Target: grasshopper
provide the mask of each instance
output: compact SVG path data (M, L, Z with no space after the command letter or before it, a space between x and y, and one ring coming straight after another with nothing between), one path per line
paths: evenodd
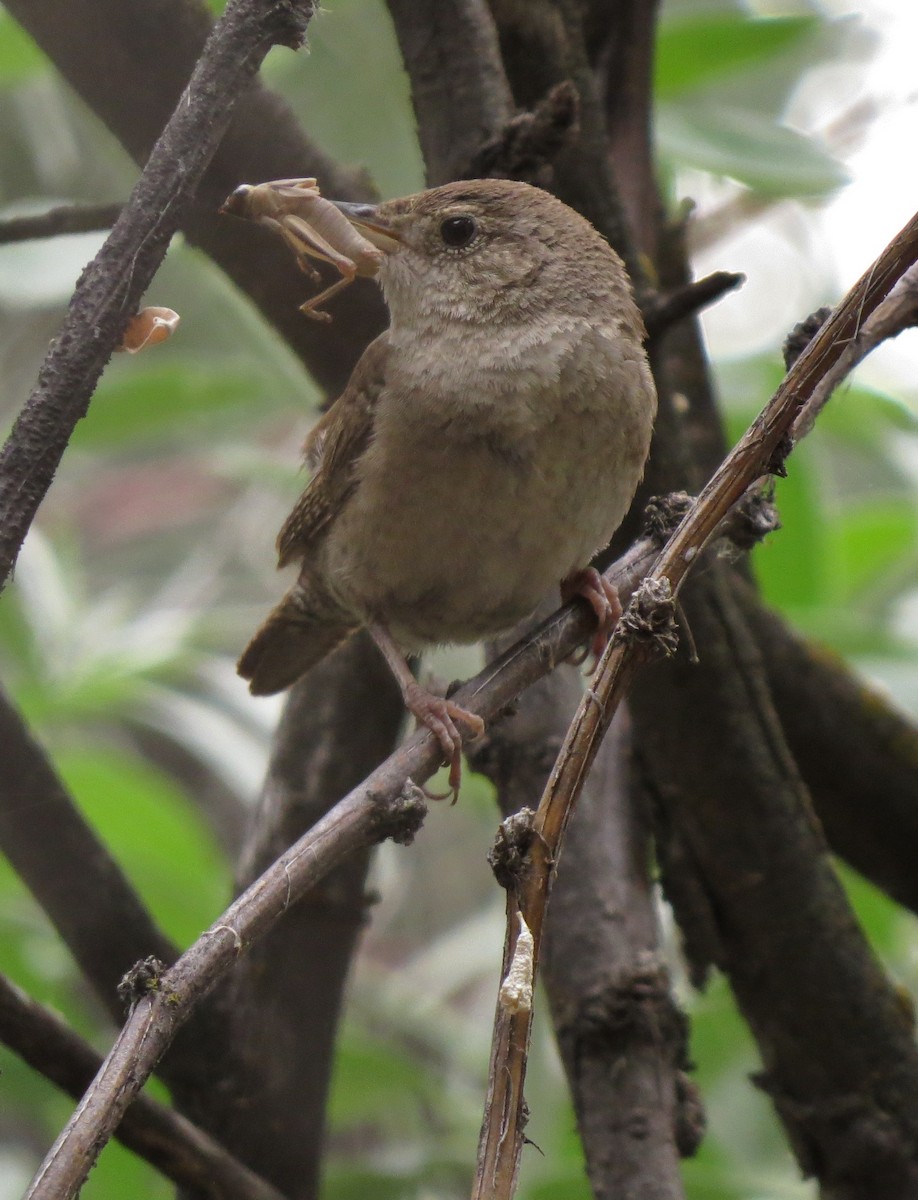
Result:
M364 237L335 203L322 197L314 177L271 181L256 185L240 185L223 204L220 211L256 221L279 233L293 252L301 270L318 280L318 274L308 261L313 258L331 263L343 277L300 306L300 311L310 318L327 321L332 318L318 306L349 285L357 276L370 277L377 274L384 253Z

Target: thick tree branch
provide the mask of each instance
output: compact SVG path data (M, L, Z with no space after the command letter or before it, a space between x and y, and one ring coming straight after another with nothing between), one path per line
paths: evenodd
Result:
M207 1093L207 1124L235 1153L294 1199L317 1195L324 1142L325 1112L337 1026L349 965L366 918L364 883L370 855L366 851L353 854L301 902L291 906L282 923L260 940L212 1001L234 1027L235 1060L214 1067L214 1087ZM400 692L371 639L358 635L319 665L292 691L279 726L262 795L245 841L236 877L241 891L391 753L405 716ZM239 1063L259 1063L259 1077L254 1087L250 1072L237 1070ZM308 1031L304 1029L303 1013L309 1013Z
M918 1130L913 1100L918 1082L912 1031L895 990L884 978L848 908L794 764L784 744L753 643L737 609L728 576L719 568L684 591L686 618L704 649L699 666L676 660L637 680L629 701L645 732L640 755L645 781L658 806L658 850L666 890L676 910L697 981L711 960L727 973L741 1009L759 1045L768 1086L803 1171L817 1175L827 1193L850 1200L890 1200L913 1193Z
M170 121L156 145L134 191L104 245L82 275L70 303L63 328L44 361L34 390L23 408L0 455L0 588L6 583L32 519L46 493L77 421L86 413L93 390L130 317L164 257L170 239L188 213L194 192L231 118L237 99L254 77L267 51L275 44L300 45L312 8L285 0L234 0L213 32Z
M610 162L604 115L583 41L582 9L577 0L543 0L523 6L512 0L489 0L499 35L504 64L517 106L531 109L557 85L570 82L578 94L579 132L556 158L554 192L583 215L609 240L623 259L640 295L645 291L645 273L622 205Z
M170 964L179 956L178 948L163 934L100 839L83 818L40 746L33 740L15 708L0 691L0 740L4 748L4 777L0 795L0 848L42 907L115 1024L123 1019L124 1006L117 993L122 976L136 962L151 956ZM160 1065L161 1078L197 1112L201 1096L213 1092L216 1062L227 1076L242 1072L230 1014L217 1008L200 1013L173 1053ZM261 1078L246 1059L245 1085L254 1092Z
M918 879L914 865L918 857L918 806L914 803L918 784L918 729L883 696L858 678L831 652L805 641L758 601L747 584L738 584L734 596L760 649L762 664L784 734L811 795L815 809L832 850L897 901L918 913Z
M115 1134L118 1140L179 1186L192 1189L203 1200L283 1200L282 1194L240 1163L220 1145L180 1115L142 1094L124 1117ZM56 1015L29 997L0 975L0 1040L20 1058L75 1099L79 1099L99 1069L102 1057Z
M628 721L614 726L599 752L566 839L546 930L543 971L552 1014L572 1091L592 1189L597 1200L610 1200L629 1195L676 1200L684 1195L679 1159L695 1152L704 1130L703 1112L694 1087L688 1080L687 1021L671 994L668 972L660 950L650 869L649 822L634 801L629 785L630 755Z
M583 15L587 51L596 71L601 104L604 110L613 168L631 232L640 252L652 263L657 259L660 234L666 219L656 182L652 131L653 73L658 0L646 0L639 4L621 1L617 3L593 5L594 12ZM595 9L600 9L604 19L600 26Z
M492 140L513 115L513 102L503 69L493 21L484 0L388 0L405 67L410 79L421 147L426 165L428 187L459 179L483 144Z

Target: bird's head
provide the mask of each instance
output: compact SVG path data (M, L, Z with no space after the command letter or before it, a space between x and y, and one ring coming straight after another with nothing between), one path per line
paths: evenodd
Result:
M360 233L385 253L378 272L394 325L419 331L443 321L474 325L517 323L550 306L580 315L628 292L627 279L618 256L586 220L549 193L523 183L504 180L477 180L454 183L377 205L337 204Z

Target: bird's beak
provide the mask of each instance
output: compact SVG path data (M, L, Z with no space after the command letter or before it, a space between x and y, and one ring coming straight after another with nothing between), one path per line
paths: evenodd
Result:
M371 204L331 201L335 206L361 234L377 248L386 254L390 254L397 250L402 241L401 236L396 228L384 217L380 215L379 206Z

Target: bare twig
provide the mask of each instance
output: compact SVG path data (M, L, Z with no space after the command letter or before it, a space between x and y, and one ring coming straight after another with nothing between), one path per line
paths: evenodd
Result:
M648 338L657 337L678 321L696 313L714 303L727 293L741 286L745 281L745 275L724 271L717 271L703 278L656 297L644 305L643 312Z
M889 294L860 327L856 327L841 356L825 374L794 422L790 437L796 442L809 433L816 419L834 391L857 365L881 344L918 323L918 267L912 267L901 278Z
M60 235L99 231L111 228L115 223L122 210L122 204L93 204L81 205L76 204L55 207L43 213L10 218L0 221L0 245L33 239L56 237Z
M471 160L462 170L461 178L496 177L514 179L550 189L554 176L554 163L561 151L576 134L579 105L579 96L572 84L568 81L555 85L531 111L524 111L510 118L493 138L477 148Z
M351 854L389 836L398 839L416 823L417 799L411 780L424 783L440 765L441 751L431 734L419 731L268 868L182 956L137 1005L83 1101L46 1158L29 1192L29 1200L69 1200L92 1165L81 1148L91 1144L96 1156L183 1023L250 942L258 938L330 870ZM488 717L501 711L518 693L572 653L588 636L593 620L582 604L568 604L545 621L524 641L513 646L460 689L453 699L464 707ZM649 538L635 544L607 574L625 596L656 557L656 544Z
M77 284L61 333L47 355L34 390L19 415L0 457L0 587L5 585L29 526L49 487L76 423L86 412L94 387L141 297L165 255L171 237L188 214L196 187L229 122L237 101L273 44L300 45L312 9L308 0L235 0L216 26L174 114L155 147L135 189L106 242Z
M596 1197L649 1194L661 1200L683 1197L678 1156L692 1152L703 1127L700 1106L681 1069L685 1066L685 1022L669 993L666 971L658 954L655 906L649 876L648 821L632 802L628 780L627 723L620 720L602 746L570 827L547 922L542 973L582 1139L588 1174ZM497 725L471 757L472 765L494 781L502 811L508 816L518 812L543 789L558 747L583 689L575 668L563 665L524 693L513 716Z
M770 402L717 471L666 544L652 571L638 590L600 662L594 680L576 714L534 818L528 871L508 896L505 965L511 961L516 950L522 916L533 938L534 970L537 964L548 896L567 824L604 734L639 664L672 642L673 606L678 590L716 528L734 504L756 480L780 466L790 446L788 436L794 420L823 377L844 350L848 340L918 257L918 218L916 214L854 286L791 369ZM513 1195L523 1139L523 1087L532 1015L530 1008L513 1011L499 1004L492 1043L491 1068L473 1197L508 1198Z
M119 1141L181 1187L193 1189L195 1195L210 1200L282 1200L282 1194L242 1164L207 1134L172 1110L146 1096L139 1096L120 1124L115 1135ZM101 1056L55 1014L30 998L0 974L0 1040L29 1065L74 1098L79 1099L100 1067Z

